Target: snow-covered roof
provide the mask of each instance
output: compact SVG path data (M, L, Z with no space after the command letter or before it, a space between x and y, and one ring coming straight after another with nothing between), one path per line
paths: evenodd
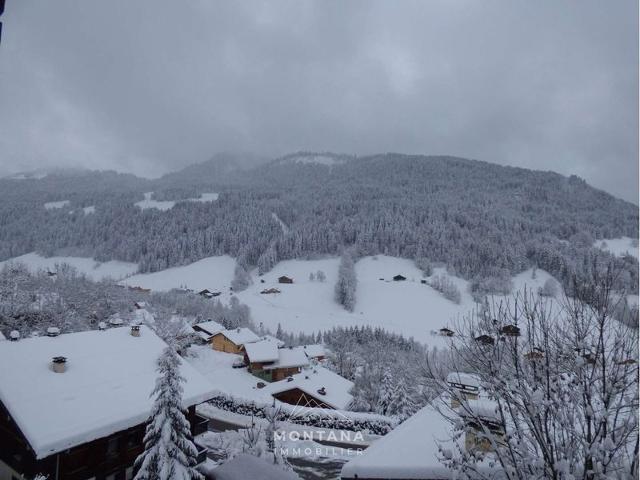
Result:
M285 344L285 342L271 335L267 335L269 334L261 336L262 340L265 340L273 342L277 345L278 348L283 347Z
M278 357L272 364L266 365L263 368L267 370L279 368L300 367L309 365L309 361L302 347L292 347L290 348L285 348L277 349Z
M195 329L200 330L206 333L210 336L214 335L224 330L224 327L219 323L212 320L207 321L199 323L193 326L198 328Z
M322 344L310 344L312 345L307 345L303 346L304 351L308 358L316 358L325 356L325 352L324 347Z
M222 330L220 333L232 342L237 345L242 345L259 341L261 339L254 332L247 328L239 328L235 329Z
M300 477L292 471L286 471L279 467L265 461L257 457L243 453L226 462L220 466L214 469L210 473L215 480L246 480L250 479L261 480L300 480Z
M245 345L245 351L251 363L262 362L273 362L279 359L277 344L275 342L268 340L262 340L254 343L249 343Z
M447 383L454 384L463 385L480 389L480 379L477 375L468 373L460 372L452 372L448 374L446 379Z
M445 467L438 459L438 443L452 442L451 424L431 405L427 405L393 430L375 442L360 455L355 457L343 466L341 473L341 479L365 478L370 479L428 479L432 480L443 479L450 479L452 472Z
M131 336L129 327L64 334L54 337L39 337L0 343L0 387L0 399L28 441L38 458L44 458L52 454L145 422L149 415L153 402L150 396L157 378L156 361L166 345L154 332L145 326L140 326L140 337ZM184 408L201 403L215 395L213 386L186 361L181 361L181 374L185 379L183 401ZM54 373L49 366L54 356L67 357L65 373ZM39 386L34 394L33 385Z
M338 410L343 410L347 409L353 398L350 392L354 384L350 381L331 371L321 366L305 369L300 373L292 375L293 380L289 381L286 379L268 384L264 390L272 394L280 393L294 388L298 388L308 394L322 401L328 405ZM324 388L325 395L319 394L318 390Z

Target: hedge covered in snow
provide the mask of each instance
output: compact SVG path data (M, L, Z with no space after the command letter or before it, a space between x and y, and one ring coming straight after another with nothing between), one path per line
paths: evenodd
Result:
M396 422L392 419L381 415L316 408L302 408L280 403L279 408L278 420L321 428L356 431L379 435L384 435L396 426ZM227 411L246 416L265 418L265 411L270 405L243 400L226 395L219 395L208 402L211 406Z

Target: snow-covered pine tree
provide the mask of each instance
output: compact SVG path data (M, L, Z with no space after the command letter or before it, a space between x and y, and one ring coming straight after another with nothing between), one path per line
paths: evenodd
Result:
M138 470L134 480L204 480L203 476L195 469L197 452L191 436L190 426L182 410L182 396L184 379L179 372L180 359L172 347L166 347L157 362L159 376L152 394L156 397L144 439L145 449L141 455L137 458L135 464Z
M345 250L342 255L338 273L338 279L335 288L335 300L348 311L352 312L354 309L356 301L355 295L357 283L354 261L350 252Z

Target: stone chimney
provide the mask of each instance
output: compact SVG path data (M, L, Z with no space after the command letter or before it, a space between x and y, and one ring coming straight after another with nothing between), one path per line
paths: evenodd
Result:
M140 330L140 325L132 325L131 328L131 336L138 337L139 337L141 333Z
M64 373L66 370L66 364L67 360L66 357L62 356L57 356L52 358L52 370L56 373Z

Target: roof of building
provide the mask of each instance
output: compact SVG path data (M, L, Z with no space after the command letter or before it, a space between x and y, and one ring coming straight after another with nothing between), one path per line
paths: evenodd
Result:
M309 360L302 347L292 347L288 348L277 349L278 357L272 364L262 366L266 370L280 368L302 367L309 365Z
M325 356L325 350L323 344L313 344L309 345L304 345L303 347L304 351L308 358L314 358L321 357Z
M208 321L195 324L196 332L198 329L206 333L210 336L214 335L224 330L224 327L219 323L212 320L208 320Z
M270 335L267 335L269 334L261 336L262 340L272 341L272 342L276 343L277 347L279 348L284 346L285 344L285 342L279 339L274 336Z
M321 366L314 366L316 367L304 369L301 373L291 375L292 381L286 379L276 382L271 383L264 388L273 395L297 388L338 410L342 410L347 409L353 398L350 392L354 384L350 381L331 371ZM324 388L325 394L319 394L318 390Z
M456 384L466 385L471 387L480 388L480 379L477 375L468 373L460 372L452 372L447 375L446 382Z
M450 479L452 472L445 467L439 460L438 444L447 442L451 443L451 426L448 420L443 416L431 405L427 405L411 417L383 437L376 441L360 455L354 458L343 466L340 478L347 479L359 478L376 479Z
M300 477L292 471L286 471L281 468L254 456L242 453L211 471L212 477L216 480L300 480Z
M261 339L254 332L247 328L239 328L235 329L229 329L218 332L224 335L228 339L232 342L237 345L242 345L259 341Z
M150 396L157 378L156 361L166 345L154 332L145 326L140 326L140 337L131 336L129 327L64 334L54 337L39 337L0 343L0 363L6 367L0 370L0 399L35 452L38 459L145 422L149 415L153 402ZM184 408L201 403L214 395L213 386L186 361L182 361L180 371L185 379L183 401ZM54 373L49 366L55 356L66 356L66 373ZM32 387L38 384L37 393Z
M273 362L279 359L278 351L278 347L276 343L270 340L262 340L257 342L249 343L245 345L245 351L251 363Z

